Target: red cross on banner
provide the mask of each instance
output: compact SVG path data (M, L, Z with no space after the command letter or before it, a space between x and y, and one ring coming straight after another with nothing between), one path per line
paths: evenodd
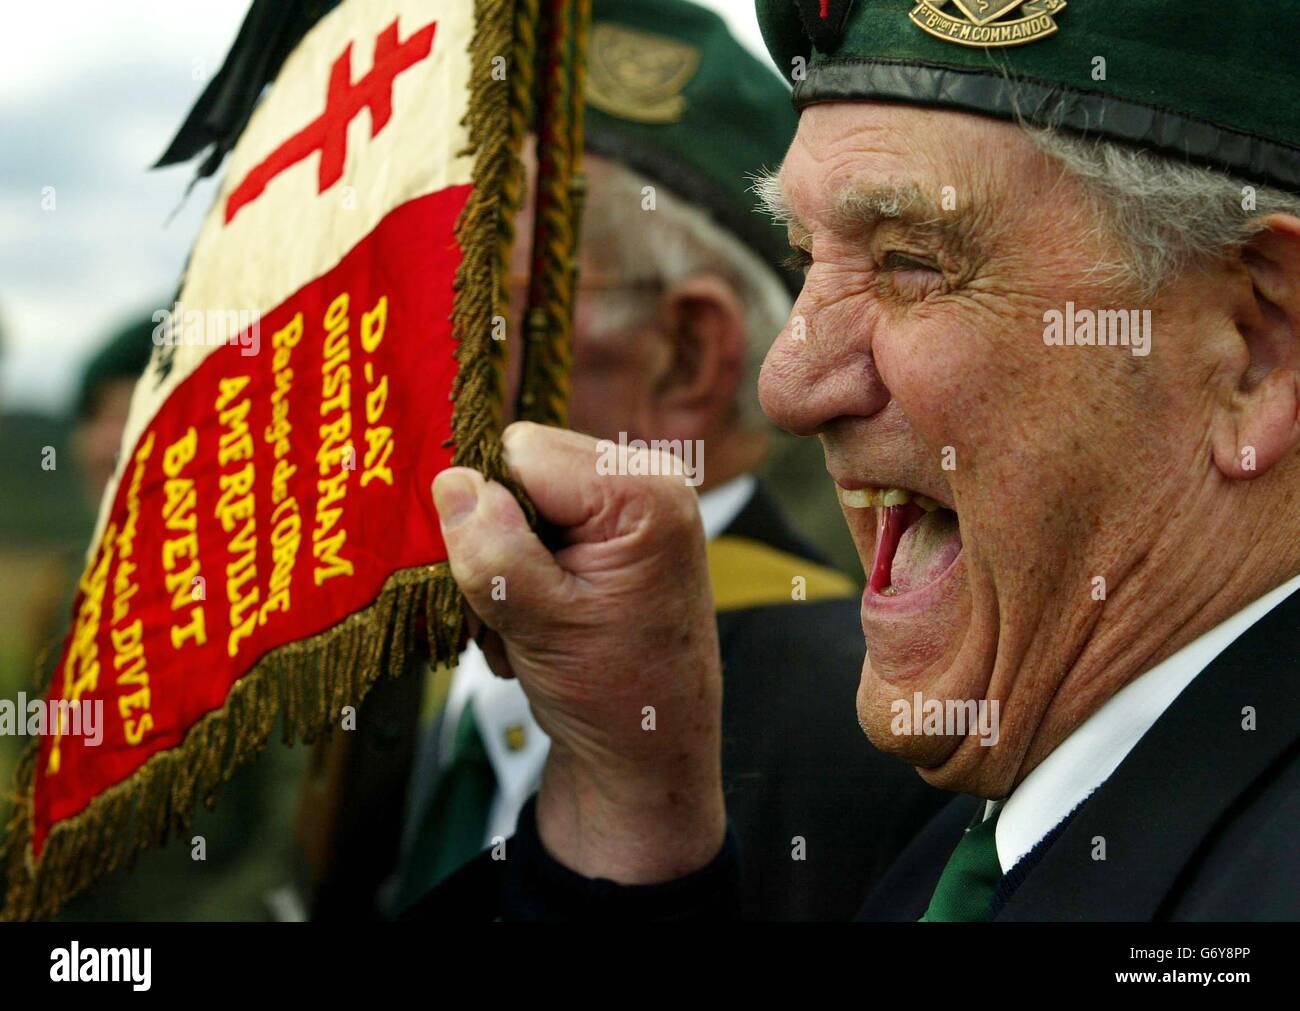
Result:
M319 150L318 193L323 193L341 178L346 160L348 125L363 108L369 108L372 139L386 126L392 116L392 91L395 77L430 55L437 22L426 24L403 43L398 41L398 23L396 19L376 37L372 69L356 82L351 81L351 42L346 46L331 67L325 109L319 116L286 140L260 163L231 191L226 204L225 220L228 225L241 208L259 197L273 178Z

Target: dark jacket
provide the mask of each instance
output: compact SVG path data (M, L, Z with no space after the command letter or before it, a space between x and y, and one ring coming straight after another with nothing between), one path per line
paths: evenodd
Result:
M990 918L997 920L1292 920L1300 918L1300 853L1295 845L1300 812L1300 595L1296 592L1238 639L1191 682L1102 786L1003 878ZM624 918L633 919L710 919L733 915L740 900L736 840L731 837L713 863L686 878L660 886L626 887L579 877L554 862L540 847L531 810L524 813L508 870L491 877L473 866L432 894L418 913L429 918L477 907L491 909L508 919ZM859 919L915 921L924 912L942 870L978 803L973 797L953 800L915 839L868 898ZM1106 860L1092 859L1097 838L1105 838Z

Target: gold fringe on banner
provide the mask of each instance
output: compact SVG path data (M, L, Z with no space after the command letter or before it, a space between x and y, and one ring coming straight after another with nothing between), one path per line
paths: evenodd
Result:
M514 235L514 217L520 205L523 171L518 151L532 117L532 69L536 42L537 0L477 0L479 15L472 50L471 96L466 121L472 151L478 151L475 186L457 224L456 234L464 256L456 277L453 327L457 337L458 369L452 392L458 407L453 421L454 465L473 467L490 478L509 482L499 443L504 395L505 342L492 339L495 320L504 319L508 308L507 266ZM507 53L511 54L505 84L492 78L492 60ZM511 16L490 15L486 8L508 8Z
M411 651L426 650L434 664L453 662L463 642L463 600L446 562L394 572L374 602L321 633L271 651L233 685L224 706L205 715L176 748L151 756L133 775L94 798L82 812L53 825L39 860L32 860L32 789L38 749L29 749L17 772L18 801L0 857L0 872L8 877L0 921L46 917L98 877L132 860L139 851L163 844L171 831L186 831L197 800L214 807L219 786L265 747L279 718L284 742L309 741L334 721L345 706L357 706L381 673L399 676ZM453 321L458 369L452 392L454 464L473 467L498 480L506 477L499 439L504 385L504 348L491 337L495 317L506 315L508 299L505 275L522 188L520 144L531 123L539 0L475 0L476 26L471 46L471 98L466 120L474 162L472 193L455 227L463 258L455 282ZM533 387L550 400L563 389L562 365L551 362L545 373L558 388ZM512 63L505 82L493 78L494 58L509 53ZM568 319L553 292L548 303L556 319ZM566 172L567 161L559 160L551 168Z
M545 43L538 55L546 86L538 113L538 174L531 275L525 317L525 347L517 414L522 419L560 427L567 423L568 373L576 278L580 212L584 190L581 169L586 43L591 17L591 0L546 0L548 9L544 27Z
M356 706L382 672L399 675L424 623L430 654L445 659L454 658L460 641L461 599L446 563L395 572L374 602L326 631L272 650L233 685L223 706L208 713L189 730L179 747L154 754L128 778L95 797L82 812L53 825L38 862L31 859L32 815L30 799L38 752L34 745L25 755L17 773L20 804L9 827L4 863L9 880L0 920L28 919L53 915L62 904L104 874L132 859L136 853L164 843L171 831L187 831L196 801L214 807L218 788L265 747L277 721L282 719L282 741L310 741L348 705Z

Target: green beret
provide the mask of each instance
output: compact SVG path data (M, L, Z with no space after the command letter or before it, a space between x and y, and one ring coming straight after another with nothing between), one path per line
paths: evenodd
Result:
M717 14L682 0L595 0L589 41L585 148L614 160L671 190L702 209L773 267L795 291L800 283L780 267L789 254L785 234L756 210L749 177L766 168L779 168L798 122L789 102L789 88L772 70L735 40Z
M899 101L1027 121L1137 145L1289 190L1300 190L1300 3L1208 0L812 0L756 0L760 26L774 61L795 81L793 100L798 110L814 103L851 100Z
M93 355L84 368L75 407L77 419L84 418L94 410L97 396L101 388L108 383L120 380L135 381L145 370L153 350L153 333L156 325L150 316L135 320L117 330L101 348Z

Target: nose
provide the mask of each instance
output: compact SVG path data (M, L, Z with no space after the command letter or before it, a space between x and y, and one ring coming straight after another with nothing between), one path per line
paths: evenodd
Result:
M865 319L844 319L842 313L819 313L812 307L805 288L785 327L771 346L763 362L759 380L759 397L763 410L774 423L797 436L817 435L829 421L846 416L870 417L884 409L891 396L878 371L872 350L872 323Z

